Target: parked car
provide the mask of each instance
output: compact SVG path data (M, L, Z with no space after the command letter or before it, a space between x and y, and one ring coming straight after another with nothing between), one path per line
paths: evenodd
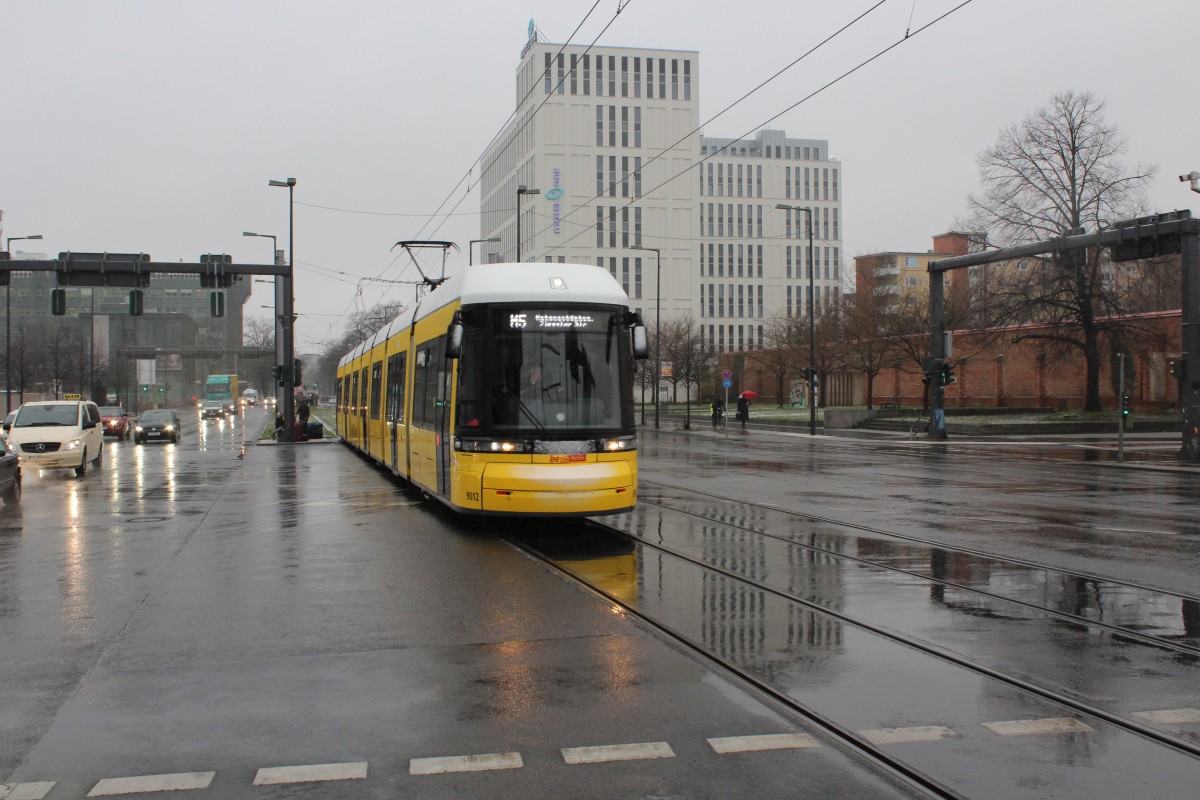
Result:
M89 460L98 468L102 465L103 437L99 408L94 402L81 400L76 394L72 399L25 403L18 411L9 431L9 443L17 448L22 463L38 469L73 468L77 476L84 477Z
M181 433L181 421L174 411L167 409L155 409L144 411L134 426L133 433L134 442L138 444L143 443L150 439L169 440L173 443L178 443Z
M22 494L22 474L17 451L9 445L6 439L0 439L0 497L5 505L12 505L20 502Z
M131 424L130 419L124 408L119 406L105 406L99 408L103 427L103 434L115 436L120 439L128 439L130 435Z
M205 400L201 406L200 415L201 419L215 418L220 419L226 417L226 409L224 403L219 400Z

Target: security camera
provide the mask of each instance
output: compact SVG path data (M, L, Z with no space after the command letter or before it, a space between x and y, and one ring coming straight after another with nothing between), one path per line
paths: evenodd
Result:
M1200 180L1200 172L1196 171L1193 171L1187 174L1179 176L1179 182L1185 182L1196 181Z

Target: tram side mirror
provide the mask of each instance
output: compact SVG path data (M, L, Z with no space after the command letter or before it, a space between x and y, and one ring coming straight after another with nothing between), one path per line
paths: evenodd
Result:
M447 338L446 359L456 359L460 357L464 333L464 327L461 321L461 318L457 312L454 319L448 327L447 332Z
M641 324L634 324L631 329L633 342L633 351L635 359L646 359L649 355L648 339L646 327Z

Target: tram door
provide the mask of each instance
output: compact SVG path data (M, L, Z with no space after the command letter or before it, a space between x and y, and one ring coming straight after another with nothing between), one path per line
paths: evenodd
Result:
M401 472L399 461L399 443L400 431L404 424L404 395L406 359L406 353L398 353L389 357L387 369L387 390L386 411L388 431L388 438L390 442L390 465L394 471Z
M436 391L435 414L437 490L441 496L448 497L450 493L449 476L450 452L451 438L448 433L449 429L450 405L449 400L451 367L453 363L444 357L446 343L444 335L438 339L431 353L436 369Z
M367 419L368 405L368 396L367 391L369 375L369 367L364 366L361 371L360 376L360 400L358 408L360 416L360 424L361 440L360 445L363 452L369 453L368 446L368 423Z

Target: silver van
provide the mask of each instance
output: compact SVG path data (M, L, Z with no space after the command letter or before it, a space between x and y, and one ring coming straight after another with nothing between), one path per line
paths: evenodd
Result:
M77 476L85 476L89 460L96 468L101 468L103 452L103 431L99 409L94 402L76 399L58 401L29 402L21 406L11 426L6 424L10 446L17 450L22 464L37 469L58 469L73 468Z

